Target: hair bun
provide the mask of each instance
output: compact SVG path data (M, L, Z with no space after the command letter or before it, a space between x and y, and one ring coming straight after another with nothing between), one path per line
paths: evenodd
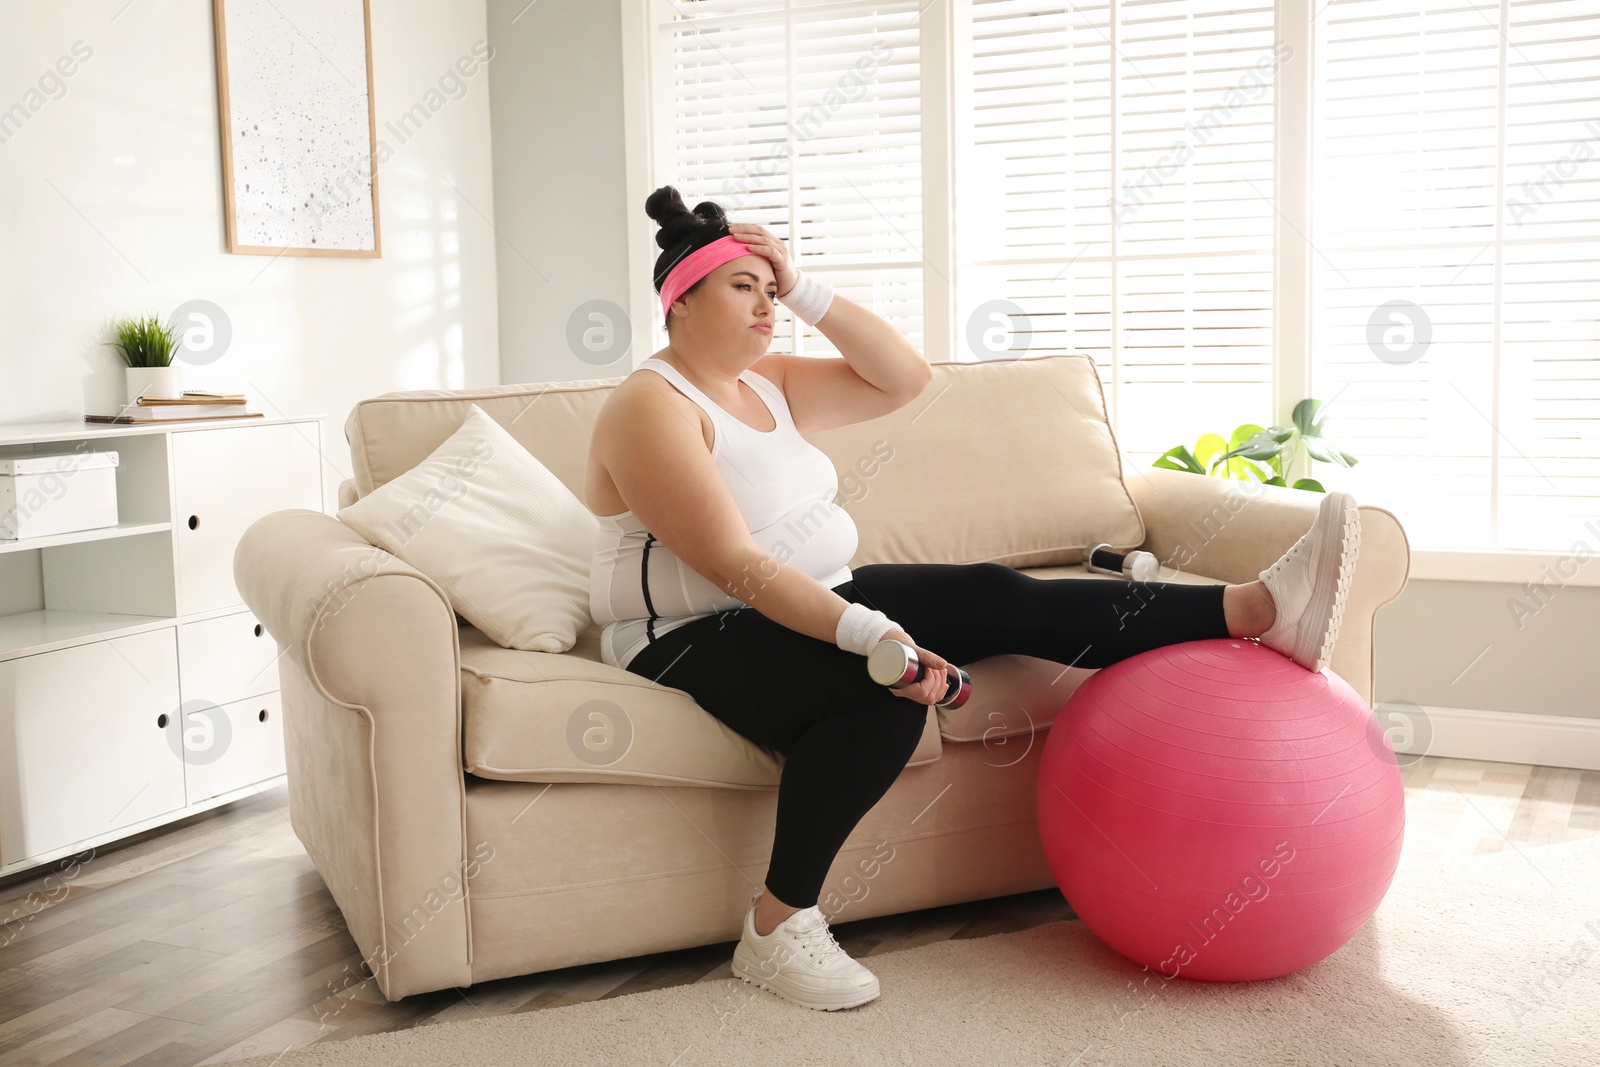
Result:
M726 229L728 224L724 209L718 204L712 201L703 201L693 209L695 215L703 219L708 223L720 229Z
M647 199L645 207L647 214L660 225L655 237L658 247L664 250L673 248L696 231L710 226L725 233L728 223L723 208L713 201L704 201L690 211L675 186L667 185L655 190Z

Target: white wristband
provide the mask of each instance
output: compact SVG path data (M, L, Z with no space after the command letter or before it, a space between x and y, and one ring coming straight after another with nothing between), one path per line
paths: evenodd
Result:
M790 291L779 299L794 315L809 326L815 326L829 309L834 295L832 287L797 269L797 279Z
M837 625L836 643L839 648L865 656L870 654L887 632L900 627L880 611L873 610L860 603L850 602L844 612Z

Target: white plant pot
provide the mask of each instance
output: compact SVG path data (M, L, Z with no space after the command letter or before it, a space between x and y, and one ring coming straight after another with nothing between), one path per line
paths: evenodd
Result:
M142 395L147 398L180 399L183 387L182 366L175 364L164 367L125 367L127 403L132 404Z

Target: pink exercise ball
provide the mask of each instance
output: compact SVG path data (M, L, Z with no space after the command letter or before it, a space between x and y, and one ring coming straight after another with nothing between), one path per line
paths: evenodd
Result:
M1343 946L1377 909L1398 865L1404 829L1404 795L1396 758L1367 702L1331 670L1312 672L1251 640L1222 638L1170 644L1120 661L1092 674L1066 702L1044 742L1036 795L1037 821L1044 853L1058 885L1077 916L1112 949L1164 976L1217 981L1259 980L1282 976L1316 963Z

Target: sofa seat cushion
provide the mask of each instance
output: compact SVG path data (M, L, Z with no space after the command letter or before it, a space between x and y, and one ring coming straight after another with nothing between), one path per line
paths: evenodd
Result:
M699 707L688 694L603 663L599 654L599 626L582 631L575 646L565 654L522 651L502 647L465 622L459 627L462 669L465 770L476 777L525 782L584 782L725 787L752 789L778 786L783 757L750 741ZM1067 699L1095 670L1006 654L970 666L975 695L961 710L930 708L928 725L908 767L938 760L944 742L982 744L990 748L989 762L1000 766L1015 761L1052 722ZM1124 581L1074 565L1025 568L1022 573L1046 579L1073 578ZM1219 584L1219 579L1166 568L1160 580L1180 584Z
M587 782L620 784L776 788L781 777L782 755L753 743L699 707L685 691L656 684L637 674L605 664L600 657L599 626L587 627L570 650L561 654L503 648L468 623L460 625L464 770L477 777L522 782ZM913 766L936 761L942 752L937 719L931 708L923 735L908 764Z

